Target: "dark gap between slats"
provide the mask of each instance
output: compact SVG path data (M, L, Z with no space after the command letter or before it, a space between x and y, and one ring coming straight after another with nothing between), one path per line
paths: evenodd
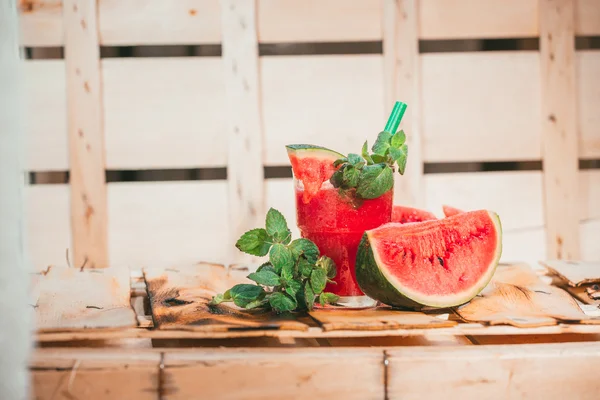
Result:
M368 54L383 54L382 41L371 41L367 42L325 42L303 43L259 43L259 56L279 56L302 55L333 55Z
M600 49L600 36L581 36L575 38L575 46L576 50L589 50Z
M139 170L106 170L106 179L108 183L117 182L150 182L185 181L227 180L227 167L215 167L213 168L163 169ZM507 162L452 162L424 163L424 174L483 172L522 171L543 171L543 161L509 161ZM69 182L69 171L33 171L28 174L29 184L64 184ZM264 166L264 179L292 178L292 171L290 165L284 166ZM600 159L585 159L579 161L579 170L600 169Z
M539 38L512 38L510 39L458 39L436 40L419 40L419 53L425 53L456 52L514 51L524 51L539 50Z
M201 45L154 45L132 46L100 46L100 58L127 58L132 57L141 58L150 57L154 58L165 57L220 57L222 53L222 48L220 44L205 44Z

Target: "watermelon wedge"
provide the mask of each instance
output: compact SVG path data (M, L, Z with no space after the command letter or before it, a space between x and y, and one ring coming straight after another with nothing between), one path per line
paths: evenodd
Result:
M446 217L448 217L459 214L464 212L464 211L454 207L446 205L443 205L442 208L443 208L443 212Z
M303 183L304 189L303 199L304 203L308 203L317 193L324 182L330 179L337 168L333 166L334 161L345 156L332 150L318 146L306 144L297 144L295 145L287 145L286 148L295 178Z
M394 205L392 212L392 222L405 223L415 222L419 222L438 219L433 213L426 210L404 206Z
M498 264L502 250L502 232L500 219L496 213L484 210L461 213L447 218L410 224L389 223L365 232L359 246L356 261L356 275L359 286L366 295L383 303L400 308L419 309L425 306L436 307L449 307L464 304L477 295L489 282Z

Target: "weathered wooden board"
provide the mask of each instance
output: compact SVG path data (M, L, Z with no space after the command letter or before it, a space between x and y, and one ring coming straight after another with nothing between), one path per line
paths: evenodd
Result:
M338 349L326 348L322 349L223 349L166 353L164 357L164 369L165 379L168 383L165 398L169 400L198 398L209 399L261 399L283 397L297 399L304 398L375 399L384 399L384 376L383 351L379 349Z
M411 312L395 310L385 307L363 310L316 309L308 314L319 322L324 331L345 330L368 330L372 331L396 329L415 329L451 327L457 324L455 321L445 320L420 312Z
M574 287L586 285L592 283L600 283L600 262L569 261L561 260L552 260L548 261L543 261L542 265L546 266L549 272L556 276L570 286Z
M443 348L410 347L398 348L386 351L389 365L387 393L390 399L437 399L441 398L464 399L552 399L558 400L573 397L580 399L597 399L600 384L597 378L598 372L589 367L600 361L600 343L521 344L493 346L467 346Z
M600 323L600 319L585 315L574 299L565 291L542 282L532 269L525 265L498 266L493 279L484 290L470 302L465 305L456 308L456 312L464 321L487 323L491 325L506 324L521 327L531 327L549 325L553 325L561 321L580 321L586 323Z
M59 331L98 328L115 329L133 327L137 325L137 319L130 305L130 277L128 269L118 268L109 268L96 270L73 268L50 267L46 272L41 272L39 276L34 276L32 289L36 321L35 326L38 331Z
M159 375L160 353L136 351L129 351L121 349L37 349L30 362L32 397L38 400L48 400L63 399L67 400L82 399L137 399L144 400L156 399L160 384Z
M174 329L208 331L214 332L236 330L277 329L296 330L307 330L309 326L296 320L292 315L279 316L273 313L259 310L242 310L231 303L224 303L217 306L209 306L212 297L218 293L223 293L234 285L240 283L253 283L245 278L248 272L244 270L227 270L223 265L200 263L192 266L168 268L148 268L144 270L155 327L159 329Z

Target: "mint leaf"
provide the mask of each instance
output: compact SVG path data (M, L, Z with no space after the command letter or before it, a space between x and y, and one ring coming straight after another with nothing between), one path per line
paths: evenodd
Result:
M406 140L406 136L403 130L401 130L392 136L391 141L390 145L394 148L399 148L404 144Z
M317 294L321 293L324 289L326 285L327 281L327 275L326 270L319 268L313 270L310 277L310 281L311 287L314 293Z
M315 295L310 285L307 283L304 288L304 295L307 308L309 311L313 309L314 305Z
M369 154L368 149L368 143L366 140L362 148L362 157L366 160L368 165L372 165L374 163L373 160Z
M397 162L399 170L399 173L403 176L406 168L407 159L408 155L408 148L406 144L403 144L400 149L403 153L401 157L398 158Z
M289 245L292 255L294 259L298 259L302 254L310 263L315 263L320 255L319 250L317 246L313 242L308 239L304 238L300 238L295 240Z
M288 227L284 216L277 210L273 208L270 208L266 216L266 230L267 234L273 237L276 241L285 243L286 239L288 244L291 237L291 232Z
M342 186L344 180L343 177L344 165L343 167L339 169L331 175L330 182L335 188Z
M317 266L325 270L326 274L328 278L333 278L337 275L337 270L335 262L330 258L326 256L322 256L317 262Z
M339 300L339 296L336 295L332 293L326 292L324 292L320 294L319 299L320 304L323 306L327 303L331 303L330 304L334 303Z
M337 168L340 165L344 163L348 162L348 158L341 158L334 161L333 166Z
M256 300L249 303L243 308L247 309L252 309L262 307L266 305L269 302L268 299L264 298L260 300Z
M271 271L275 272L275 270L271 263L269 262L265 262L259 266L255 272L259 272L264 270Z
M310 262L304 258L303 257L299 259L298 264L298 269L301 276L307 278L309 277L313 269L314 265Z
M393 171L388 165L382 164L376 164L364 167L362 171L357 189L357 194L365 199L372 199L381 196L393 187Z
M358 185L359 175L360 177L360 172L357 168L350 166L349 166L344 169L343 176L343 178L344 184L348 186L349 187L355 187Z
M227 301L231 301L231 299L225 299L224 295L222 294L218 294L214 296L209 304L212 305L217 305L223 302Z
M269 298L269 302L272 308L277 311L280 312L290 311L296 308L297 304L296 299L291 297L288 295L281 292L274 292Z
M302 291L302 286L301 282L295 280L291 280L287 285L286 289L286 293L295 298L298 292Z
M387 151L390 146L390 142L392 137L391 133L382 130L379 134L374 145L373 144L372 150L374 153L385 157Z
M266 286L276 286L280 284L280 277L273 271L263 269L263 270L249 274L247 278L259 284Z
M281 277L286 283L287 284L292 281L293 281L294 277L294 263L292 259L292 262L284 264L282 269L281 272Z
M357 154L351 153L348 156L348 163L358 169L362 168L365 164L365 162L363 158Z
M271 243L269 243L269 236L266 230L261 228L257 228L249 231L243 234L237 241L235 246L241 251L252 255L259 256L265 256L269 251L270 246L271 248Z
M249 284L237 284L230 289L231 297L236 305L243 308L249 303L256 300L261 300L266 294L263 288L260 286Z
M374 155L373 153L372 158L375 164L386 163L387 159L387 157L375 154Z
M270 261L274 268L276 273L281 274L283 268L287 266L293 266L293 260L291 251L283 244L277 243L272 246L269 255Z

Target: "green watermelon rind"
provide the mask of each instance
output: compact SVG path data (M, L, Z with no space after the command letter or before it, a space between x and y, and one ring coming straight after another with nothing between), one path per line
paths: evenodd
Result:
M287 151L294 153L298 158L311 157L316 157L320 159L331 159L332 162L340 158L346 157L344 155L333 150L320 146L308 144L294 144L290 145L286 145Z
M436 300L436 296L422 296L406 293L410 291L399 284L395 286L386 275L377 261L370 242L368 231L364 233L358 248L356 263L356 276L357 282L362 291L368 296L385 304L399 308L417 310L427 307L445 308L459 306L466 303L472 299L486 287L492 278L497 267L502 253L502 228L500 219L496 213L488 211L496 229L497 241L495 256L488 267L487 271L470 290L454 295L454 298L443 301Z

